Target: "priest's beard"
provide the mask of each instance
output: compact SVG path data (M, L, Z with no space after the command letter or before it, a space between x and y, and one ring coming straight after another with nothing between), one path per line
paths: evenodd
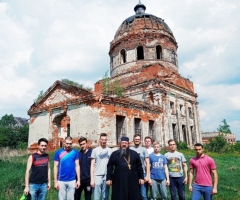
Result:
M127 159L129 155L129 147L128 147L125 149L124 150L121 146L120 149L120 157L124 157L123 156Z

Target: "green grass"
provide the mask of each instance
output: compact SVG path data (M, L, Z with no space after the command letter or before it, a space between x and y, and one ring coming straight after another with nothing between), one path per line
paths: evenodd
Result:
M226 154L206 153L210 156L215 160L219 177L218 194L214 196L214 200L240 200L240 180L239 176L240 172L240 154ZM24 180L26 164L28 155L24 156L17 156L6 159L0 157L0 186L1 190L0 195L0 200L19 200L23 192L24 186ZM54 188L53 181L51 187L53 188L48 192L47 200L57 200L57 193ZM195 155L195 151L181 151L185 156L189 165L189 159ZM190 194L188 190L188 186L186 186L186 200L191 199ZM53 172L53 153L50 153L51 159L51 171ZM53 179L53 174L52 175L52 181Z

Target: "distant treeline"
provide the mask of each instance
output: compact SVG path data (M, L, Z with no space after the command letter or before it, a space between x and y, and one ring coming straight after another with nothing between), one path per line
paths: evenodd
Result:
M0 147L4 147L17 148L21 149L23 148L27 148L28 137L29 129L29 125L18 127L15 126L15 121L13 116L12 114L10 115L6 115L1 118L0 123Z

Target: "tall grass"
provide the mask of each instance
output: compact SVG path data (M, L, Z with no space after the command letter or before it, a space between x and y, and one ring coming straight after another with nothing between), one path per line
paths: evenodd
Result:
M17 151L17 152L4 149L5 154L0 155L0 186L1 190L0 195L0 200L19 200L23 192L24 186L24 177L26 168L26 164L28 156L26 152ZM214 196L213 200L240 200L240 180L239 176L240 168L240 154L228 154L206 153L210 156L215 160L219 177L218 194ZM52 183L52 187L48 193L47 200L57 200L57 193L54 188L53 181ZM180 151L185 155L188 164L191 157L195 156L195 152L191 150L184 150ZM188 185L186 185L186 198L187 200L191 199L191 195L188 189ZM50 153L51 161L51 171L53 172L53 153ZM52 174L52 182L53 180L53 173Z

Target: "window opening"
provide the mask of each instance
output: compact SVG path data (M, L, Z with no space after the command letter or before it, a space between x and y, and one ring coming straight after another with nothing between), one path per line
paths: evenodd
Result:
M126 63L126 52L123 48L120 53L121 55L121 64Z
M195 132L192 125L191 127L190 125L190 129L192 138L192 144L195 144L196 142Z
M178 141L177 132L176 128L176 124L172 124L173 135L173 139L176 141Z
M176 56L174 51L172 49L172 54L171 59L172 63L176 64Z
M185 142L186 144L187 140L186 131L185 125L182 125L182 130L183 138L183 142Z
M189 113L189 118L193 118L192 108L188 107Z
M174 102L170 102L170 104L171 114L175 114L174 107Z
M162 49L160 45L157 45L156 48L156 55L157 59L162 59Z
M143 60L144 58L144 51L143 46L138 46L137 49L137 60Z
M124 124L125 120L125 117L123 116L116 116L116 141L117 145L119 143L122 136L126 136L126 132Z
M135 134L140 134L141 136L142 139L142 136L141 123L141 119L137 118L134 119L134 123L135 127L134 125L135 129Z
M152 139L154 142L156 139L156 135L154 127L155 122L153 120L149 120L149 135Z

